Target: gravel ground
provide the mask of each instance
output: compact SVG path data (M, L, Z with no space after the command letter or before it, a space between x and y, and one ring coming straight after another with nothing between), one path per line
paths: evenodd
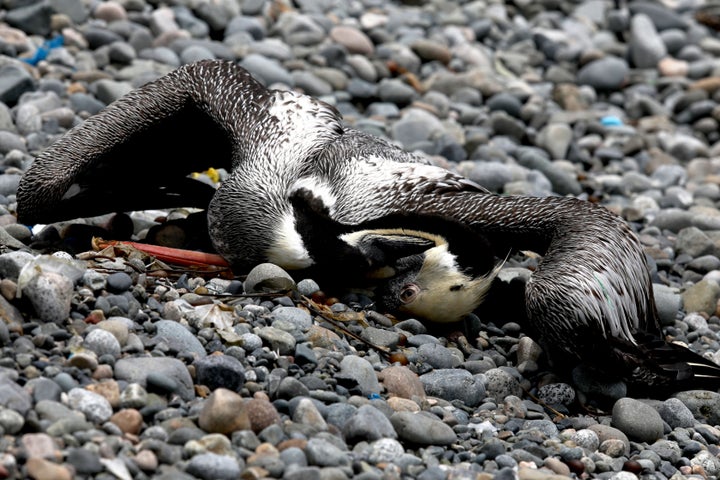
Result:
M571 195L599 202L624 217L637 230L650 258L660 315L668 336L719 362L720 232L720 39L714 29L720 10L697 0L612 2L600 0L486 1L252 0L78 1L6 2L0 8L0 311L0 478L184 479L509 478L537 479L564 476L611 478L717 478L720 474L720 393L691 390L653 401L628 397L623 384L597 385L579 370L570 381L549 373L539 346L525 333L515 296L497 293L488 310L469 317L462 334L439 331L410 318L395 324L381 313L361 310L371 301L360 294L325 303L321 287L309 278L296 283L275 266L261 265L240 280L173 271L135 253L105 250L97 254L40 255L42 246L59 245L76 254L64 225L28 228L15 222L15 194L20 177L38 153L65 131L132 89L181 65L206 58L234 59L268 86L296 89L336 105L350 125L390 139L498 192L531 195ZM188 211L133 213L134 238L144 238L160 217L182 220ZM502 276L525 275L535 259L512 258ZM258 295L268 283L297 287L291 295ZM101 227L111 219L105 217L85 222Z

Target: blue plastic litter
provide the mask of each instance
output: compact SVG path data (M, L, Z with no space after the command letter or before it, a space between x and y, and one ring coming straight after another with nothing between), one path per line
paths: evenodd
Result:
M610 115L602 117L600 121L603 126L623 126L623 121L618 117L613 115Z
M370 400L374 400L381 399L381 396L377 393L372 393L368 395L368 397Z
M46 59L49 53L52 49L60 47L64 44L64 39L62 35L58 35L52 39L45 41L41 46L37 48L32 57L23 59L27 63L34 66L38 64L42 60Z

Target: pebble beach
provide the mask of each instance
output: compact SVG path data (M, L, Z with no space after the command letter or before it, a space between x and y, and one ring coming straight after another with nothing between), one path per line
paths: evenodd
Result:
M720 478L720 392L693 390L650 399L630 393L622 382L603 384L579 368L567 379L550 370L542 350L523 325L522 295L503 287L456 332L372 310L372 300L359 293L331 299L314 279L294 279L278 267L266 263L239 277L179 269L130 249L108 247L84 252L67 233L84 228L111 236L113 215L46 226L18 224L15 213L18 182L37 154L68 130L126 93L185 64L211 58L235 61L268 87L301 91L335 106L350 126L375 134L501 194L572 196L598 203L623 217L637 233L648 256L658 310L667 337L720 364L720 3L691 0L638 1L572 0L513 1L383 0L116 0L5 0L0 9L0 479L261 479L513 479L598 478L614 480ZM189 222L192 211L127 212L132 240L141 241L166 224ZM498 283L528 276L539 259L516 254L507 261ZM199 181L221 182L225 171L196 172ZM165 227L171 240L188 233ZM129 185L127 196L142 195Z

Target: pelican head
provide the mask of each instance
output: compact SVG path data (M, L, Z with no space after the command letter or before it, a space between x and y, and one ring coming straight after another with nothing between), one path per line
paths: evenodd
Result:
M435 245L423 252L398 259L392 267L393 275L383 280L375 290L375 298L377 306L382 309L438 323L450 323L459 321L478 307L483 301L502 265L493 266L493 260L483 248L478 248L476 259L482 259L483 268L470 269L462 266L444 238L433 234L424 234L428 237L433 237Z

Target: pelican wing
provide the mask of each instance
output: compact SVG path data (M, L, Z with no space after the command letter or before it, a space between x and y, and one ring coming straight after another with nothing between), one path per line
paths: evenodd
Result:
M92 216L109 212L185 206L206 208L215 193L213 186L191 179L190 174L211 167L233 169L250 156L262 158L269 150L293 143L290 137L293 131L304 128L302 115L285 115L279 118L273 106L283 101L286 109L299 97L289 92L270 91L254 80L248 73L231 62L205 61L183 67L130 93L68 132L38 156L21 181L18 192L18 211L20 220L27 223L45 223L65 219ZM339 119L330 107L317 102L317 110L327 112L328 129L339 130Z

